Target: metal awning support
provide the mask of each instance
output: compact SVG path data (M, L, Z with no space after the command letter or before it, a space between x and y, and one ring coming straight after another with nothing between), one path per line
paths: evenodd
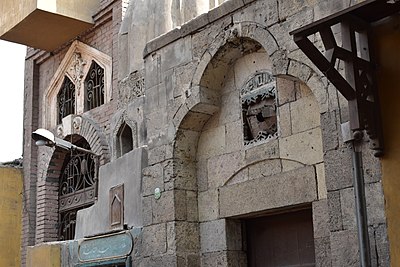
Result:
M375 150L374 155L378 157L382 156L384 151L377 81L375 75L375 59L371 43L371 24L400 11L400 0L369 0L327 17L291 32L295 42L306 55L348 101L349 109L349 123L348 127L347 140L352 146L353 172L357 225L360 254L360 263L362 267L367 267L371 266L370 252L364 182L361 150L362 138L362 131L365 130L371 141L371 149ZM316 34L320 34L325 50L324 55L309 38ZM335 36L332 28L337 25L341 27L337 36L341 36L341 46ZM339 60L344 62L344 74L339 69Z

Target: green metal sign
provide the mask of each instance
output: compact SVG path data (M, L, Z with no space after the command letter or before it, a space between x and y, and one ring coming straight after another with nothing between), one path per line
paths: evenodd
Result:
M133 246L133 240L131 234L128 232L123 232L125 233L113 234L84 240L79 246L78 253L79 260L82 262L96 261L100 261L119 258L126 257L131 253Z

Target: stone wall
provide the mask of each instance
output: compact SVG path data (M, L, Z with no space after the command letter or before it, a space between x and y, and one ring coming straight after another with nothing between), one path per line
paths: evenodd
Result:
M350 1L229 0L225 1L204 1L219 6L168 32L154 39L142 40L138 49L127 40L137 36L128 6L120 35L116 35L123 6L118 0L97 15L102 22L94 30L83 35L80 40L113 58L112 98L109 103L80 115L87 124L87 131L73 132L84 137L102 157L99 198L95 205L78 213L78 238L103 234L113 230L109 223L110 208L108 204L110 189L123 182L125 199L123 228L137 227L141 231L135 240L133 260L135 266L246 266L246 245L243 222L250 217L304 209L312 210L316 266L358 266L358 245L356 235L351 159L351 150L341 139L340 124L348 120L347 102L293 43L290 31L348 6ZM34 52L28 54L27 69L26 101L29 111L25 115L26 130L24 151L26 182L31 187L26 193L26 202L36 223L26 224L25 237L31 246L36 232L36 243L55 240L48 229L53 229L57 220L46 220L50 213L56 214L57 179L62 155L48 148L36 148L30 144L30 132L42 125L44 92L67 51L67 46L52 55ZM390 266L379 160L373 157L365 144L363 155L369 225L373 266ZM274 117L277 123L275 133L245 143L244 92L249 81L264 74L272 78L268 84L260 84L256 89L274 88L261 95L271 97L276 108L270 115L262 113L263 119ZM118 133L124 122L132 129L133 150L120 158L117 152ZM313 41L317 44L321 41L316 35ZM167 26L152 24L151 28Z

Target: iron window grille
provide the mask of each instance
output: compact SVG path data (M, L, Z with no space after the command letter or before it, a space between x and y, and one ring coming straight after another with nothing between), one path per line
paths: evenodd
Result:
M97 192L97 173L98 165L96 156L86 153L80 153L76 154L70 155L66 157L63 169L61 173L59 189L59 232L58 240L69 240L74 239L77 213L78 210L91 206L94 203ZM90 149L89 145L86 143L85 148Z
M99 66L94 60L92 63L85 81L86 98L85 101L85 110L90 110L103 104L104 104L104 69Z
M71 114L75 113L75 86L73 82L66 76L65 76L61 89L57 96L58 110L58 123L61 123L62 119L67 116Z

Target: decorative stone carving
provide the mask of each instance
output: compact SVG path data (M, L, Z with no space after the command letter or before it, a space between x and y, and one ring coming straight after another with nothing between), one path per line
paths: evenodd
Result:
M110 224L111 228L121 228L123 227L124 219L124 186L123 184L110 188L110 197L109 210Z
M270 72L260 72L251 77L240 90L241 96L242 109L244 133L244 141L245 145L253 144L259 141L274 138L277 136L277 126L276 105L275 101L276 95L276 83L275 79Z
M59 138L63 138L63 126L62 125L58 125L57 128L57 135Z
M80 116L76 116L73 120L73 129L75 133L79 132L81 128L82 122L82 118Z
M145 84L144 75L143 71L138 71L131 73L128 77L119 82L119 100L118 104L119 108L125 106L135 98L139 97L144 96Z
M75 85L78 96L80 95L81 87L81 81L84 76L84 70L83 72L84 67L87 63L82 57L81 53L79 51L75 51L73 55L74 58L72 62L72 66L70 67L71 73L72 78Z

